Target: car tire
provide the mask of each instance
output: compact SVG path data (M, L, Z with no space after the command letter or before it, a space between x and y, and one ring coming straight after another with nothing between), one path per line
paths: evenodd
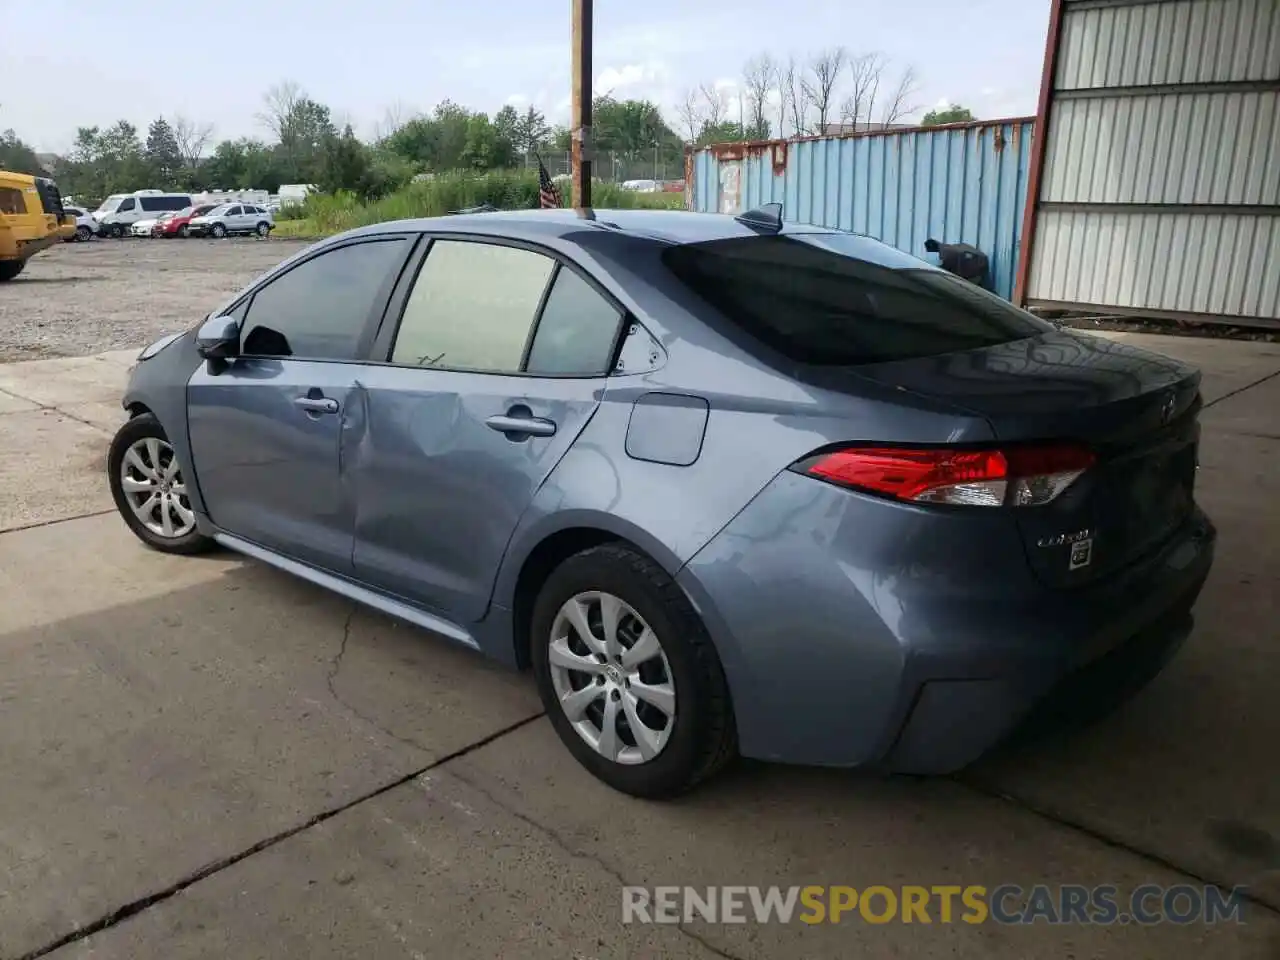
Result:
M267 222L263 221L258 223L256 227L256 232L259 237L265 238L269 235L271 227Z
M210 236L216 239L224 238L228 233L226 226L220 223L215 223L210 227L209 232Z
M147 413L131 419L119 428L110 445L108 456L109 483L114 502L129 529L147 546L165 553L188 555L205 552L213 548L216 542L201 533L195 523L195 515L185 488L188 476L180 465L171 472L166 469L177 455L155 415ZM149 511L145 506L148 499L156 501ZM166 533L165 516L170 532Z
M553 727L569 751L593 775L616 790L641 798L664 799L682 794L717 772L737 754L736 732L728 686L719 658L702 622L681 588L651 559L628 545L604 544L573 555L553 571L538 594L531 620L531 658L539 693ZM603 617L606 602L616 611L615 651L607 652ZM653 636L644 649L657 652L629 664L626 655L639 644L644 628ZM571 605L583 611L593 644L584 642ZM647 730L648 758L632 728L632 716ZM650 724L665 721L659 733ZM611 717L613 738L605 734Z
M188 224L184 224L180 226L178 231L178 235L183 238L188 238L190 234L190 230Z
M110 236L116 239L123 239L125 235L125 227L121 224L113 224L108 229Z
M0 261L0 282L11 280L19 275L25 267L26 260L11 260L9 261Z
M75 240L78 242L87 242L92 239L93 234L90 228L84 225L81 225L76 228Z

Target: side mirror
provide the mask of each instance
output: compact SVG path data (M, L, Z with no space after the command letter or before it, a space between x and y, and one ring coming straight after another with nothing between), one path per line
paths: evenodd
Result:
M216 316L209 319L199 328L196 338L197 351L205 360L227 360L235 358L239 353L240 329L239 321L234 318L225 316Z

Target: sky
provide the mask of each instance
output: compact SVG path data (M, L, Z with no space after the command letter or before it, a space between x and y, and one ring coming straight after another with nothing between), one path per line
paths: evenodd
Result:
M0 0L0 131L10 128L39 151L66 152L80 126L106 126L125 118L143 131L154 117L180 115L215 127L215 140L268 134L259 118L264 91L283 80L295 83L365 137L446 99L492 114L508 102L522 109L532 102L555 124L568 121L570 84L570 0L363 0L359 4L332 0L169 0ZM917 115L941 103L962 103L981 119L1034 114L1051 0L701 0L595 0L594 92L655 100L678 130L676 108L686 90L701 83L717 84L731 104L746 59L761 52L804 60L826 48L842 45L852 53L880 53L894 74L911 65L918 76Z

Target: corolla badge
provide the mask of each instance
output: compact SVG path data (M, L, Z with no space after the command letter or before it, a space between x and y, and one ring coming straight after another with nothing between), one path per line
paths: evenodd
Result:
M1041 538L1037 542L1037 546L1043 548L1049 548L1062 546L1079 542L1090 539L1094 532L1087 528L1076 532Z
M1078 531L1042 538L1037 541L1037 547L1046 548L1069 546L1068 569L1074 571L1090 565L1092 561L1093 533L1091 529L1086 528Z

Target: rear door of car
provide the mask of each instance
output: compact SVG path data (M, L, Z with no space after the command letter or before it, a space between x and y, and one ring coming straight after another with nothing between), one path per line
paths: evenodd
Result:
M461 621L475 621L485 614L498 568L517 523L537 491L594 414L602 398L624 314L586 274L541 249L490 238L441 237L433 240L420 266L406 271L374 347L375 362L360 374L363 431L350 445L357 502L354 566L360 580Z

